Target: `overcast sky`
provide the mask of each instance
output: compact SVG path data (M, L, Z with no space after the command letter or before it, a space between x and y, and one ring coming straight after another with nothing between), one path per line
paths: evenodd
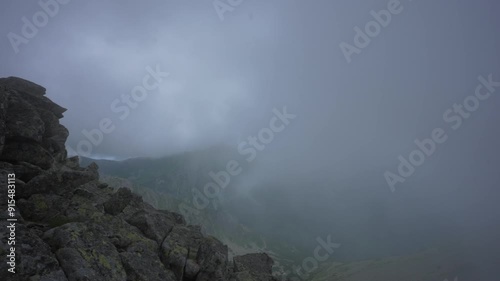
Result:
M445 149L438 149L435 159L442 156L444 163L427 161L426 169L456 163L455 155L468 152L470 160L481 159L495 148L498 140L498 94L482 102L458 130L451 130L442 114L474 93L480 76L500 81L499 1L403 1L396 5L396 0L358 1L244 1L227 11L217 12L212 1L193 1L72 1L61 5L34 34L26 26L43 20L43 9L37 1L10 1L1 3L0 76L19 76L47 87L47 96L68 109L62 122L70 131L67 147L78 151L78 144L87 139L82 132L96 130L103 119L110 120L113 132L103 134L102 142L91 146L93 157L123 158L141 156L161 156L223 143L233 146L236 153L239 143L269 125L274 108L287 111L297 116L284 131L276 134L273 140L259 156L260 161L273 161L277 173L295 170L316 177L337 175L347 177L368 170L396 170L399 154L406 156L415 148L414 140L428 138L434 128L443 128L451 140L444 145L450 155L441 155ZM389 23L362 48L347 59L340 46L342 42L355 46L355 26L364 29L374 18L370 11L391 10L393 12ZM146 98L130 106L122 100L149 75L148 68L170 73L156 88L147 91Z
M500 66L498 33L500 4L496 1L403 1L400 5L401 13L392 16L391 22L360 53L352 55L349 64L339 46L343 41L354 46L355 25L363 28L372 18L369 11L385 9L390 1L245 1L219 17L212 1L73 1L59 5L59 11L25 43L11 43L9 32L22 36L23 16L33 23L33 16L43 8L35 1L3 1L1 11L0 76L20 76L47 87L47 96L68 109L62 122L70 129L69 146L73 148L85 137L81 131L96 129L103 118L110 118L117 129L105 135L101 144L92 146L93 156L129 157L136 156L159 156L225 142L236 146L240 140L266 126L272 115L272 108L287 106L288 110L298 116L286 134L276 137L277 145L315 158L343 158L356 151L365 149L383 158L411 146L414 138L423 137L434 128L442 125L442 114L446 109L473 92L479 75L493 74L500 80ZM134 87L142 84L148 66L171 74L123 119L111 109L113 101L129 94ZM496 99L491 99L476 113L469 127L486 127Z
M495 148L500 136L495 120L499 120L498 94L482 102L457 131L442 118L447 110L474 93L480 76L492 74L495 81L500 80L500 41L498 32L500 4L496 1L401 1L388 23L365 47L350 55L349 63L339 45L344 42L355 47L355 26L363 29L373 18L371 11L387 10L396 0L358 1L246 1L219 14L211 1L74 1L60 5L44 26L39 27L31 38L26 38L26 21L33 25L43 9L38 2L10 1L1 3L0 77L19 76L47 87L47 96L68 109L62 122L69 130L68 148L78 151L78 143L88 140L82 132L99 129L101 120L110 119L114 130L103 134L102 142L91 146L93 157L123 158L141 156L160 156L225 143L237 150L238 144L268 126L275 107L297 116L258 156L259 161L272 161L274 172L313 177L334 176L349 177L368 170L395 171L400 153L406 158L416 147L413 140L429 138L434 128L444 128L450 140L436 151L434 158L442 157L444 162L428 161L424 168L434 171L433 166L456 165L456 155L469 153L468 160L482 159ZM146 98L130 106L122 100L149 75L147 67L169 73L156 88L147 91ZM58 3L44 0L40 3ZM442 155L447 148L449 155Z
M442 117L446 111L475 93L480 76L500 82L500 2L495 0L413 0L402 0L396 9L391 0L315 0L246 0L220 15L211 0L181 1L72 1L59 7L47 23L27 38L23 35L24 17L30 22L43 20L42 9L38 1L3 1L0 5L0 77L17 76L33 81L47 88L47 96L68 110L61 122L71 131L67 146L75 149L85 137L81 131L98 129L101 120L111 120L114 131L103 135L103 142L92 146L92 157L124 158L142 156L161 156L226 143L236 151L239 143L269 125L275 107L298 116L258 155L259 163L271 163L273 174L256 172L260 178L333 180L337 182L354 179L354 183L367 189L382 186L384 192L390 192L383 175L386 170L397 174L398 155L406 157L417 148L413 140L429 138L435 128L443 128L448 138L405 184L424 197L435 195L428 205L435 207L449 202L447 213L461 210L461 219L479 223L476 218L485 214L498 214L498 209L477 209L488 202L495 206L489 193L498 188L500 99L500 88L486 100L455 130ZM394 11L389 24L347 60L340 47L341 42L355 46L355 26L363 29L373 18L370 11L388 10L388 3ZM170 74L126 115L111 108L125 105L120 99L142 84L148 74L147 67ZM450 198L446 187L462 186L467 190Z

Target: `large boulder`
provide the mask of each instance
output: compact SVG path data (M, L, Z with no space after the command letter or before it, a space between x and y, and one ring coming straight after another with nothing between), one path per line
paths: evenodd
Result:
M68 136L68 132L66 128L59 123L59 119L63 117L62 113L67 110L48 99L45 95L45 88L23 79L15 77L0 78L0 160L11 163L26 162L40 167L46 170L51 168L55 163L65 161L66 156L65 143Z
M272 276L272 269L274 262L266 253L262 253L260 254L249 254L241 256L234 257L234 269L236 280L249 280L270 281L275 280Z

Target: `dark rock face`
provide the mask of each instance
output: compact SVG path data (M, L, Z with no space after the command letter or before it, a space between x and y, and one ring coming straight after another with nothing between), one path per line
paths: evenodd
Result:
M13 77L0 79L0 108L2 112L0 115L0 161L13 163L24 162L32 164L46 170L50 168L54 163L65 161L66 155L65 142L68 136L68 130L63 126L58 121L66 110L50 101L45 95L45 88L25 80Z
M238 273L240 276L243 275L249 276L255 280L270 281L275 280L269 276L273 275L272 274L272 269L274 262L268 255L263 253L264 254L251 254L240 256L234 257L234 271Z
M234 263L228 261L228 248L215 238L203 236L199 227L187 225L180 214L155 209L124 187L116 191L98 181L98 167L94 164L84 168L78 166L78 159L74 157L68 159L65 147L68 131L59 122L65 109L55 104L45 97L45 88L20 78L10 77L0 79L0 180L5 181L9 173L16 174L16 267L15 274L8 273L6 261L0 263L1 276L11 274L8 280L134 280L199 281L217 280L224 281L258 281L275 280L271 275L272 260L265 254L247 255L235 258ZM3 182L0 187L0 255L5 257L11 247L5 243L9 234L7 230L7 186Z

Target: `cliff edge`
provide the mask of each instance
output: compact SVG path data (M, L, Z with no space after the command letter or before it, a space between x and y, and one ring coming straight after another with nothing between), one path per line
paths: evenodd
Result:
M0 261L0 275L2 280L127 280L206 281L210 280L231 281L273 281L271 269L274 261L265 254L253 254L235 257L233 261L228 261L228 248L215 238L203 236L198 226L187 225L183 217L176 213L155 209L125 187L115 190L98 181L98 166L94 164L81 168L77 157L68 158L65 146L69 131L58 122L66 110L45 97L45 88L21 78L0 78L0 228L0 254L5 260Z

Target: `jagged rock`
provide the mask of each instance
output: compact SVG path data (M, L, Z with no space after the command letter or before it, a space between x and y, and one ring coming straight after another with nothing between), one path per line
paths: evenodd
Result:
M41 142L45 131L45 123L43 122L37 109L25 100L19 95L12 92L8 97L9 108L8 108L6 121L7 131L6 138L22 138L28 140L32 140L37 142Z
M62 210L66 209L69 204L69 200L64 200L64 198L58 195L52 194L34 194L28 198L30 199L20 199L17 204L22 212L23 217L28 220L43 223L49 223L49 219L48 221L47 218L51 218L56 216Z
M56 194L60 195L72 192L77 187L91 181L96 181L98 178L98 172L94 166L88 168L76 170L66 168L64 169L54 169L40 174L29 181L23 189L18 191L18 196L22 198L27 198L32 194L43 193Z
M44 96L46 92L45 88L30 81L21 78L15 77L10 77L6 78L0 78L0 85L2 85L7 88L14 89L15 89L20 92L24 93L28 95Z
M155 251L152 251L145 242L139 242L133 244L127 248L127 251L120 253L121 261L126 271L128 280L142 280L147 281L151 280L166 281L173 281L177 280L173 272L167 270L158 257Z
M73 169L80 167L79 161L80 161L78 156L71 156L73 157L69 157L66 162L66 166Z
M126 274L120 259L118 251L110 241L101 236L101 226L92 223L90 224L80 223L70 223L51 229L44 234L44 238L54 250L64 272L68 275L70 280L126 280Z
M241 256L234 257L234 268L236 272L248 271L251 272L257 272L271 274L272 272L272 267L274 263L272 259L267 254L264 253L260 254L249 254Z
M266 256L247 256L236 258L234 266L228 261L228 248L213 237L204 237L200 227L187 225L183 217L173 212L156 210L127 188L122 188L116 191L99 181L98 168L94 162L85 168L80 167L78 157L67 158L65 146L69 131L58 122L65 109L51 102L45 95L45 88L20 78L10 77L0 79L0 176L3 181L9 173L16 173L16 221L18 245L16 275L9 276L9 280L51 281L56 280L116 280L217 281L271 280L269 266L273 262ZM0 230L0 255L4 256L8 253L6 220L8 216L6 200L1 200ZM1 194L7 194L7 185L1 183L0 190ZM2 262L0 268L1 272L7 272L8 263Z
M197 251L204 236L199 232L194 231L187 226L178 225L173 227L173 228L168 234L161 245L160 251L162 262L174 272L177 277L177 280L183 280L185 264L189 258L194 258Z
M184 275L186 279L191 280L195 280L196 277L200 270L200 266L193 260L191 259L187 259L185 266Z
M66 157L66 153L64 144L68 134L67 129L60 125L58 121L65 109L53 103L44 96L45 92L45 88L33 83L20 78L12 77L0 79L0 108L2 112L0 116L0 147L0 160L14 163L22 161L30 163L44 169L48 169L54 164L55 160L62 161Z
M16 275L29 277L32 280L67 280L63 271L60 267L57 259L48 245L41 240L35 233L23 224L17 223L16 228L17 237L16 238L16 251L17 255L16 259ZM0 266L0 270L6 274L7 270L5 267L6 263L2 262ZM9 223L3 220L0 223L0 228L5 229ZM1 241L8 241L5 233L0 234ZM19 277L19 280L27 280L28 278ZM3 252L1 256L5 256Z
M7 108L8 104L7 99L7 95L5 87L0 83L0 156L2 153L5 142L5 133L7 129L6 125L7 113Z
M39 167L35 165L25 162L20 162L14 165L11 165L11 170L13 170L16 175L16 179L17 177L25 182L27 182L39 174L44 170ZM1 163L5 164L9 163L3 162ZM2 167L2 164L0 164L0 167Z
M130 224L137 227L147 237L155 241L160 245L176 224L175 219L165 214L157 212L153 213L144 211L140 211L135 214L129 219L126 221Z
M46 91L47 90L43 87L27 80L21 78L15 77L10 77L6 78L0 78L0 85L4 87L4 89L8 90L12 90L20 95L33 106L37 108L42 108L47 110L53 113L56 117L61 118L63 117L62 113L66 112L66 109L54 103L50 100L44 96Z
M230 277L227 276L228 258L228 248L215 238L211 237L206 237L200 245L198 250L196 259L198 264L200 265L200 273L199 271L196 281L222 280L226 280Z
M121 213L128 205L135 201L137 203L143 200L139 197L131 192L130 189L124 188L120 188L109 200L104 203L104 208L106 212L112 215L117 215Z
M50 153L43 147L39 143L23 142L16 142L7 138L7 142L4 146L4 149L0 159L1 160L13 163L20 162L27 162L34 165L46 170L50 168L54 163L54 159Z
M234 257L234 271L236 276L236 280L242 280L269 281L276 280L271 277L272 273L272 268L274 263L272 259L267 254L264 253L260 254L249 254L241 256Z

